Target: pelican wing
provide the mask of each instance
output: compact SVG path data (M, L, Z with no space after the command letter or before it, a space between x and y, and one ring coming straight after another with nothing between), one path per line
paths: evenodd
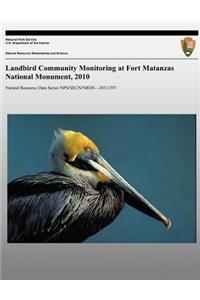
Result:
M31 176L25 176L15 180L8 184L8 242L52 242L60 240L61 235L65 241L76 241L77 237L77 233L74 225L82 214L87 210L87 201L80 201L84 198L88 198L81 182L75 182L71 179L62 175L53 173L41 173Z

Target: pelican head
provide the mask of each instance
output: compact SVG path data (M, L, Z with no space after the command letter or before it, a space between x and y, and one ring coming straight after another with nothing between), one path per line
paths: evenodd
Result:
M97 188L99 182L104 183L112 183L124 192L124 200L131 206L156 219L160 221L169 229L171 225L171 221L160 212L136 190L121 176L114 170L104 158L100 155L99 150L95 143L87 137L81 133L69 130L64 130L60 129L55 132L55 138L49 152L50 156L50 161L55 172L74 178L80 176L86 180L95 188Z

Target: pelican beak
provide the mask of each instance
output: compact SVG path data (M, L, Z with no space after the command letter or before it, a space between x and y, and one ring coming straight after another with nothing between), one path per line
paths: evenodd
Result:
M103 157L99 155L97 161L89 160L89 164L94 168L108 177L111 181L117 185L124 191L124 195L125 201L128 205L137 209L145 214L150 216L153 218L158 220L164 224L167 228L171 228L171 220L166 217L158 210L146 199L136 190L121 176L113 169Z

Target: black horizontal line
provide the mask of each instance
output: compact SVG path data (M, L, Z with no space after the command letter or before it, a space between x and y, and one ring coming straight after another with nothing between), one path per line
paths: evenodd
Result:
M186 35L193 36L198 36L198 30L5 30L6 36L188 36Z
M6 60L198 60L198 58L6 58Z

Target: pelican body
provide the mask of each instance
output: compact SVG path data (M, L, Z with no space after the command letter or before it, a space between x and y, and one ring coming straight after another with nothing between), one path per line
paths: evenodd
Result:
M115 171L100 154L96 145L87 137L81 133L67 130L60 130L55 133L55 138L49 152L49 156L52 167L52 172L45 172L34 175L20 177L8 184L8 242L19 243L28 243L32 242L39 243L45 242L56 243L73 243L82 242L90 236L93 235L108 225L115 219L122 209L125 203L162 222L168 229L172 222L162 214Z

